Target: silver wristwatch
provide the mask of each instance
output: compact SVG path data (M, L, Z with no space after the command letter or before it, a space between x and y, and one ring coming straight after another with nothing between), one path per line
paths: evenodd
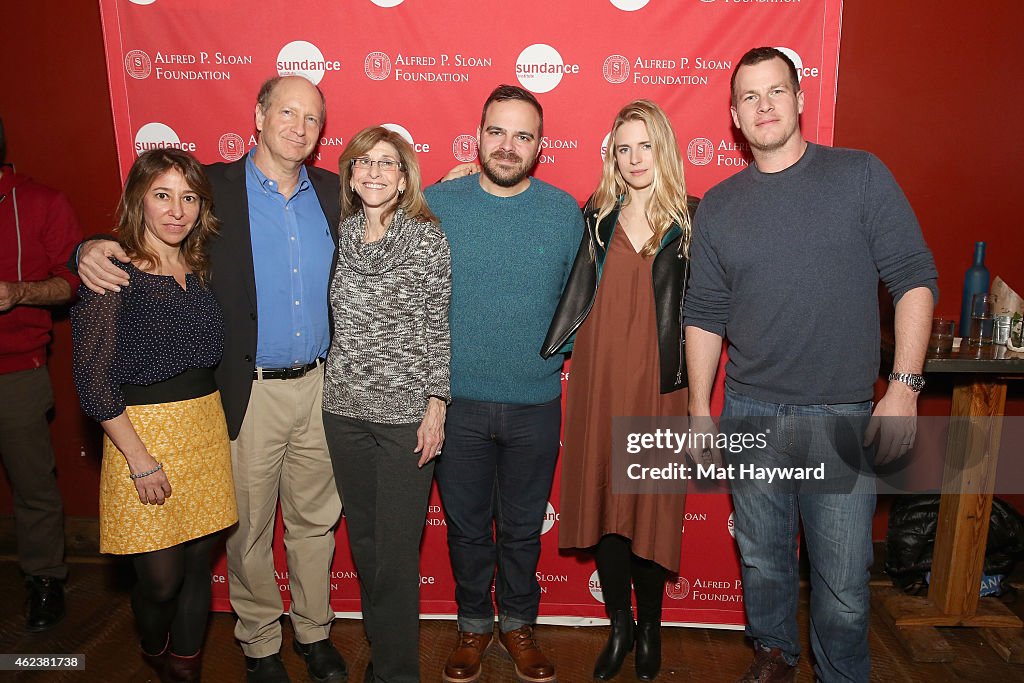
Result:
M891 372L888 376L888 381L898 381L907 385L913 392L919 392L924 388L925 384L924 376L920 374L902 373Z

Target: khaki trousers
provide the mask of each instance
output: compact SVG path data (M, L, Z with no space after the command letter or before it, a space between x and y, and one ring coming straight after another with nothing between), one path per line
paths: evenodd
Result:
M246 655L259 658L280 652L282 641L280 619L284 607L275 574L272 546L277 503L281 504L291 600L290 616L297 641L306 644L327 638L334 615L329 603L330 568L335 547L334 530L342 512L323 428L321 405L322 401L323 367L299 379L255 381L239 437L230 444L239 520L238 526L227 538L227 552L230 600L238 619L234 633Z

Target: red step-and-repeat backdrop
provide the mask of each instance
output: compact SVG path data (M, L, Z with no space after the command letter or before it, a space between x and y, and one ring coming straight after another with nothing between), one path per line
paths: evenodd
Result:
M123 177L138 152L158 146L181 146L205 162L237 160L256 143L253 116L256 92L266 77L300 73L320 86L328 102L327 122L311 163L333 170L348 137L368 125L385 124L405 136L416 149L426 178L439 178L454 165L475 159L480 106L498 83L519 84L537 94L545 109L545 134L536 175L585 201L597 183L611 119L623 104L639 96L657 101L669 114L685 156L688 191L696 195L744 167L750 158L729 117L729 81L734 62L749 48L760 45L779 46L795 60L807 96L801 125L808 140L832 143L842 0L480 0L471 3L418 0L309 0L295 4L222 0L100 0L118 151ZM679 578L666 586L665 622L726 626L743 624L742 588L732 529L732 507L725 494L690 495L682 528L682 563ZM585 623L604 615L599 580L589 557L558 553L559 492L557 476L547 512L538 577L542 590L542 621ZM454 615L453 581L447 558L444 515L435 490L426 522L421 563L421 611L426 616ZM331 582L333 607L341 615L359 613L359 592L344 527L341 523ZM214 575L214 608L229 610L223 558ZM282 595L288 601L288 575L280 541L274 549Z

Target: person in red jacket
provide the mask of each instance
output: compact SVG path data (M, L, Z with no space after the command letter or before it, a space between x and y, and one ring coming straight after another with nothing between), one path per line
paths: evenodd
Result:
M78 279L64 266L82 234L67 198L61 193L14 172L13 166L6 164L6 145L0 120L0 453L12 486L19 562L30 593L26 629L39 632L54 626L64 615L63 583L68 575L64 555L63 506L57 483L47 415L54 403L46 362L52 324L49 307L69 302L78 286Z

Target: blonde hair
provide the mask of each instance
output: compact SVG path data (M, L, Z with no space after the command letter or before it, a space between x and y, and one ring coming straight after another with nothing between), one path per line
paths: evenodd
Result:
M652 189L644 213L654 231L641 250L641 254L648 256L656 254L664 237L673 225L678 225L683 232L679 252L687 255L691 236L691 223L687 202L683 165L675 134L665 113L657 104L645 99L639 99L629 103L618 112L612 126L604 159L601 180L589 202L589 207L597 211L598 221L603 220L620 206L627 206L631 199L628 186L619 172L615 155L615 134L625 122L640 121L645 124L652 147L654 163Z
M118 240L129 256L151 267L159 267L160 257L146 245L146 231L144 211L144 199L151 186L160 175L171 170L177 170L183 177L189 189L201 199L196 223L178 247L189 270L205 282L208 274L208 244L210 239L218 233L220 223L212 212L212 189L203 168L190 153L174 148L160 148L145 152L138 157L129 171L117 210L118 222L116 229Z
M362 203L358 195L351 187L352 167L351 160L365 155L379 142L389 143L397 152L400 164L399 172L405 174L406 186L404 193L400 194L397 204L381 217L385 225L395 210L401 208L408 217L417 221L439 224L439 221L431 211L423 195L421 175L415 152L409 143L399 134L380 126L367 127L352 137L339 158L341 221L361 211Z

